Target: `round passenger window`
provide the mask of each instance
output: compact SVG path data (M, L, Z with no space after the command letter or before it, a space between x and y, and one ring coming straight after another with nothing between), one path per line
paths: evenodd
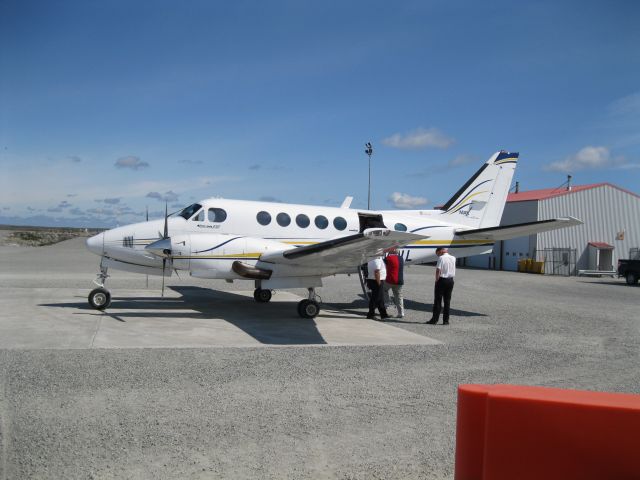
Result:
M291 219L289 215L287 213L282 212L278 214L276 218L277 222L280 226L286 227L291 223Z
M208 211L208 220L211 222L215 222L219 223L224 221L227 217L227 214L225 210L218 208L209 208Z
M268 212L264 211L260 211L257 215L257 219L258 223L265 226L271 223L271 216Z
M329 223L328 220L325 216L319 215L315 217L315 224L317 228L322 229L326 229Z
M397 231L401 231L403 232L407 231L407 226L401 223L397 223L394 225L394 229Z
M299 227L303 228L307 228L310 224L310 220L308 216L304 214L300 214L296 216L296 223Z
M342 230L346 229L347 225L347 224L346 220L342 217L338 217L334 218L333 223L334 227L338 230Z

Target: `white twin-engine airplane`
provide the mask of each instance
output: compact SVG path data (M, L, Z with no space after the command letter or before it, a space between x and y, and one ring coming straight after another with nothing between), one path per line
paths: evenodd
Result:
M314 318L320 310L314 288L322 286L322 277L338 274L359 273L359 266L393 247L398 247L408 265L436 261L436 247L448 247L458 258L491 252L495 241L576 225L583 223L571 217L500 227L500 222L519 154L502 151L496 153L438 210L421 210L365 211L350 208L351 196L339 208L210 198L189 206L183 210L162 220L142 222L105 231L86 240L88 249L101 257L100 270L96 282L100 287L90 292L89 303L96 309L106 309L110 303L110 293L104 287L108 268L153 275L170 276L173 271L184 270L198 278L234 280L251 280L255 282L254 299L259 302L269 302L273 289L307 288L310 296L298 303L298 314L304 318Z

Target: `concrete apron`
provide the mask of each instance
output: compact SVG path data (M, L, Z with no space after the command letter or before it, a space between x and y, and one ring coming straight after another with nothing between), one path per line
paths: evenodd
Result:
M165 290L165 297L161 298L157 290L131 290L124 294L118 292L112 299L111 306L103 312L91 308L86 300L89 290L66 288L0 288L0 348L13 349L159 348L314 346L417 345L436 345L439 341L379 322L348 312L323 308L316 319L303 319L297 316L296 306L302 298L289 292L278 291L269 303L261 304L254 302L252 291L224 292L197 287L173 287Z

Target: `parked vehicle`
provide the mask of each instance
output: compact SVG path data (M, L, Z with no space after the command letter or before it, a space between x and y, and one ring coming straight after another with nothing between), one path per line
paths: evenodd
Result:
M640 260L632 259L619 259L618 262L618 273L619 277L625 277L627 285L635 285L640 277Z

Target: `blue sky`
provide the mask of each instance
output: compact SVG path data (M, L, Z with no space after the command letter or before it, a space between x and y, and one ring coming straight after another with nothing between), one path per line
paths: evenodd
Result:
M353 207L366 208L368 160L363 145L372 141L372 208L429 208L447 200L490 155L500 149L521 152L516 178L524 190L559 186L572 173L574 185L607 181L640 194L640 3L635 1L552 1L518 2L437 1L369 2L59 1L0 0L0 223L93 226L109 226L143 220L146 206L157 217L167 201L172 209L210 196L339 206L346 195L354 195Z

